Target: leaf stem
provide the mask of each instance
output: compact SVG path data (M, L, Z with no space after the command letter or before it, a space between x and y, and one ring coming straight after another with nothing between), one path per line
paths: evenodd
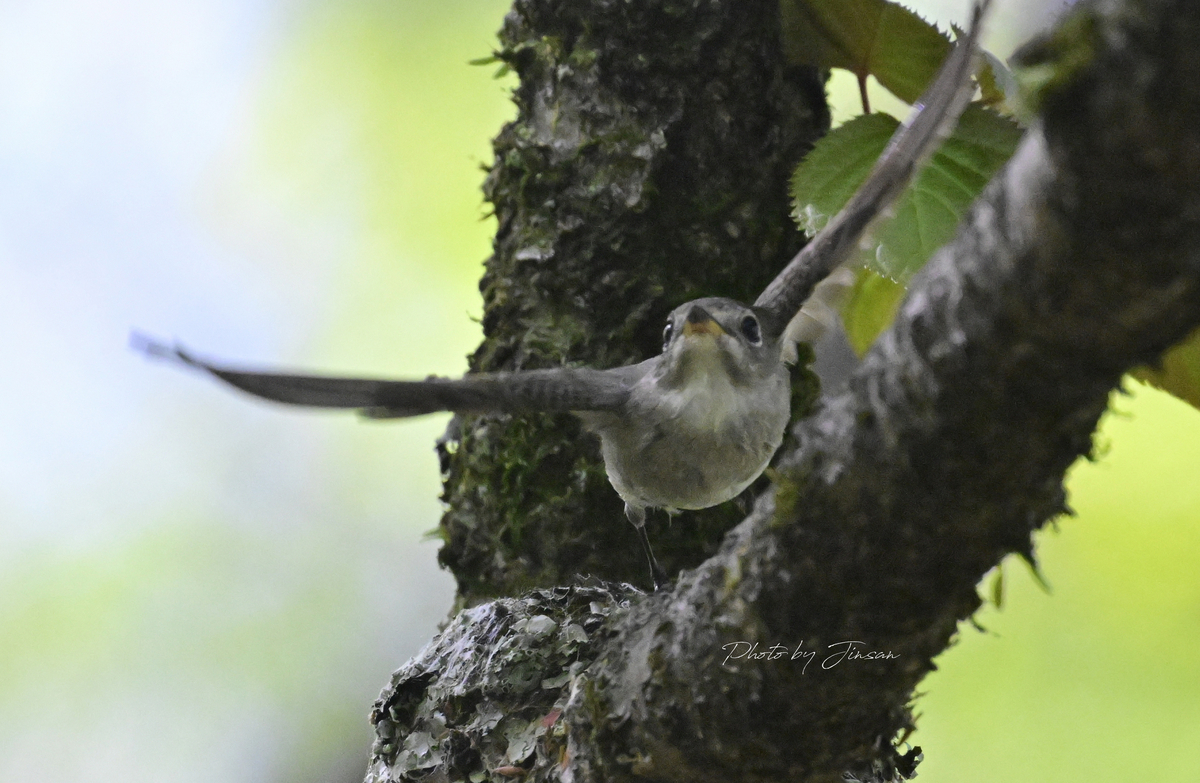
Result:
M867 73L864 72L856 74L860 93L863 114L870 114L871 112L867 88Z

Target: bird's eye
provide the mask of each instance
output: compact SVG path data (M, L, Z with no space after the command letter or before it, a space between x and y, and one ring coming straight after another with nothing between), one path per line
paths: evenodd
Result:
M665 351L669 345L673 334L673 324L669 321L665 327L663 333L663 350Z
M760 345L762 340L759 323L756 318L752 316L746 316L741 323L741 329L744 336L752 345Z

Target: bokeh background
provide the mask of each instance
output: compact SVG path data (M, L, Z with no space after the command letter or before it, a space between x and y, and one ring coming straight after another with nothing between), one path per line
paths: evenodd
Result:
M447 417L383 425L259 404L138 356L126 347L134 327L230 360L370 374L458 374L479 337L477 280L493 228L478 193L491 137L510 114L509 81L467 61L488 55L507 4L502 0L173 0L0 0L0 782L352 781L361 777L370 740L366 712L388 675L431 636L450 605L453 581L436 567L437 468L432 446ZM985 611L926 682L917 742L927 749L922 781L1200 780L1200 414L1156 392L1136 388L1103 423L1101 459L1072 471L1072 503L1079 513L1038 537L1047 594L1018 562L1006 562L1004 608ZM1041 2L1000 1L988 42L1002 56L1048 17ZM963 13L958 1L917 4L942 22ZM857 110L851 84L833 87L842 118Z

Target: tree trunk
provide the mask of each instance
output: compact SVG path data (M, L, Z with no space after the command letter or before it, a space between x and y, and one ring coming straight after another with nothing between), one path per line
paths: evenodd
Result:
M782 55L777 0L659 0L629 3L606 0L518 0L503 25L499 58L522 78L515 98L520 114L495 140L495 163L484 188L500 223L483 282L485 340L471 360L472 371L528 369L569 364L607 368L637 362L659 352L665 316L676 306L697 296L720 295L751 301L798 249L803 239L789 217L788 178L796 163L829 124L821 79L813 69L788 68ZM446 470L443 562L455 573L464 603L567 583L579 573L650 586L638 539L623 516L621 502L606 480L597 443L570 414L514 417L461 417L451 426L461 431L442 448ZM746 514L754 487L742 502L684 515L667 526L665 515L651 517L650 527L660 561L671 572L697 565L715 552L723 534ZM797 413L807 412L817 392L814 377L803 373L797 387Z
M1031 533L1065 509L1064 472L1091 449L1091 434L1126 369L1149 361L1200 324L1200 8L1180 0L1082 3L1054 34L1024 54L1054 74L1041 96L1041 113L1012 161L976 203L957 238L914 280L893 328L877 341L845 392L802 421L777 464L774 481L714 553L662 593L568 576L582 569L611 581L642 565L591 451L578 451L570 425L560 421L476 420L467 426L450 471L449 552L468 603L542 584L543 588L462 610L422 653L396 673L372 714L378 735L368 779L467 779L795 781L888 780L909 775L919 756L896 746L911 726L914 689L980 602L975 587L987 570L1013 551L1032 559ZM522 72L521 119L503 132L489 188L502 221L485 284L487 341L476 356L476 368L527 367L568 359L617 365L655 351L655 321L675 303L700 294L754 295L794 249L789 229L762 206L784 207L781 181L814 128L798 131L814 81L791 82L778 59L774 3L519 3L505 25L505 58ZM557 474L545 467L565 453L574 462ZM704 554L698 543L672 563Z

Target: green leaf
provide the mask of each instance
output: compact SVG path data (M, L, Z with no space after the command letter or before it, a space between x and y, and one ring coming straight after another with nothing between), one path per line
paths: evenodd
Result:
M1004 589L1004 580L1003 561L995 567L990 586L990 599L993 605L998 609L1003 609Z
M882 274L905 283L922 267L934 251L951 240L966 210L1015 150L1023 131L1014 121L976 105L967 108L951 136L945 141L918 175L910 189L897 201L893 217L875 231L876 250L867 257L868 264Z
M952 135L938 149L907 191L897 200L887 220L876 224L871 237L860 252L860 261L880 274L905 284L924 264L933 251L949 241L966 209L1015 149L1022 131L1016 123L978 105L968 106ZM845 203L866 178L899 123L885 114L864 115L841 126L825 136L796 168L791 185L795 217L805 231L813 233L821 228Z
M950 49L948 37L909 9L887 0L779 0L785 52L791 62L826 68L842 68L856 74L861 80L870 75L903 101L913 104L931 79Z
M890 325L905 292L904 286L867 269L860 269L855 283L842 307L842 318L847 337L854 351L861 357L884 329Z
M1170 349L1163 355L1160 366L1156 368L1146 367L1135 368L1130 374L1142 382L1163 390L1200 409L1200 330L1196 330L1181 342Z
M793 173L790 190L794 207L794 216L802 229L811 236L823 229L829 219L839 211L866 179L899 124L891 115L876 113L856 117L826 134L803 159Z

